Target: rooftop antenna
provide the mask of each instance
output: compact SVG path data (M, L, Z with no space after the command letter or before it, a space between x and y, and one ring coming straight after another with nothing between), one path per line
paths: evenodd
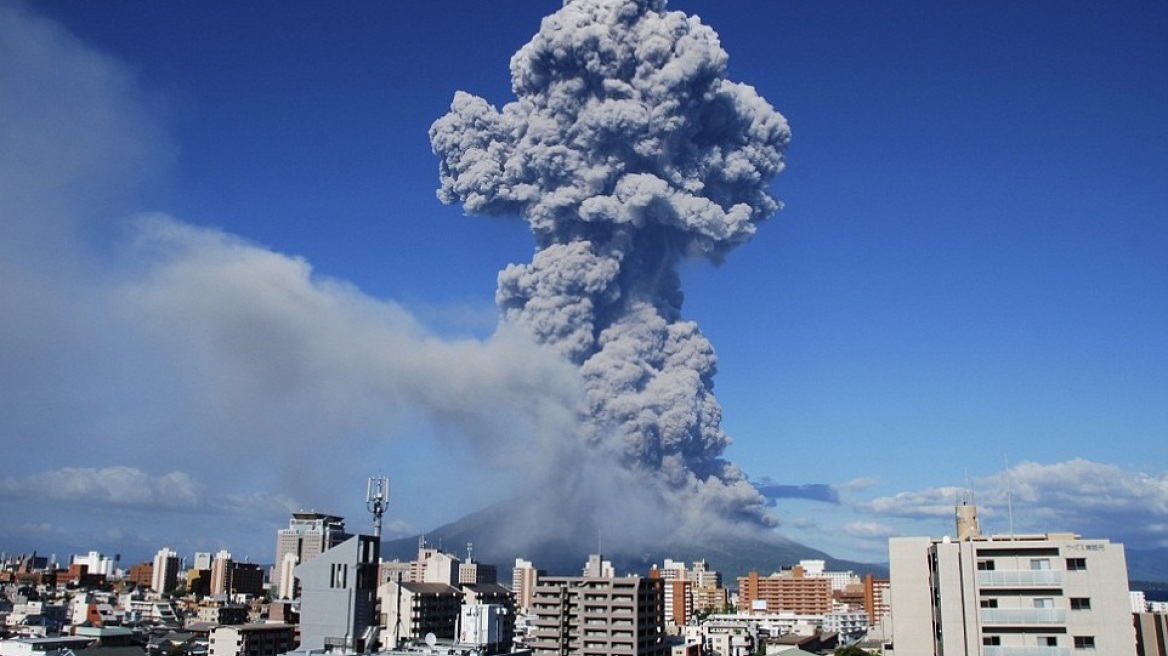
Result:
M382 531L382 517L389 503L389 478L381 476L379 471L378 477L372 477L368 480L366 501L369 512L373 515L374 537L380 539Z
M1012 540L1015 539L1015 534L1014 519L1012 507L1012 478L1009 467L1007 454L1003 453L1003 457L1007 487L1007 501L1008 511L1009 533Z
M473 548L473 543L468 541L467 546L467 562L469 563L473 562L472 554Z
M959 541L966 541L978 538L981 536L976 506L973 499L973 494L967 471L965 485L956 495L955 502L957 537Z

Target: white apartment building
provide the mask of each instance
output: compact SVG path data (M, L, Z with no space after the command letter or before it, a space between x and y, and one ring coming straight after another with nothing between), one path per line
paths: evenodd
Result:
M821 577L831 579L832 590L838 591L843 590L850 584L860 583L860 579L855 573L849 570L845 571L826 571L826 561L821 559L801 559L798 564L802 569L807 578Z
M146 620L160 622L170 626L176 626L180 625L174 606L170 601L156 600L145 600L123 597L121 605L124 610L125 619L130 622L138 622Z
M850 611L846 610L837 610L823 616L821 627L822 631L835 633L839 635L842 642L849 642L863 638L867 633L869 625L869 618L867 612L863 610Z
M210 570L213 562L212 555L210 552L195 552L192 565L192 569L199 570Z
M892 650L898 656L1128 656L1136 650L1123 546L1104 540L1084 540L1070 533L981 537L976 527L976 518L958 508L960 540L919 537L890 539Z
M157 552L153 560L152 581L152 589L158 593L169 593L177 587L181 559L178 554L169 548L163 548Z
M79 565L86 565L88 574L100 574L108 577L114 575L116 567L116 561L95 551L91 551L84 555L74 555L71 560L72 564Z
M68 636L28 638L22 637L0 640L0 656L62 656L91 646L95 642L92 638Z

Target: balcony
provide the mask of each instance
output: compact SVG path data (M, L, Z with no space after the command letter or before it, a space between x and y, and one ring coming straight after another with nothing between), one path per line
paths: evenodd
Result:
M978 585L984 587L1056 587L1061 585L1063 580L1063 572L1059 570L991 570L977 572Z
M1066 611L1062 609L1046 608L991 608L980 610L982 625L1060 625L1065 623Z
M1070 656L1070 650L1068 647L1046 646L984 646L982 649L983 656Z

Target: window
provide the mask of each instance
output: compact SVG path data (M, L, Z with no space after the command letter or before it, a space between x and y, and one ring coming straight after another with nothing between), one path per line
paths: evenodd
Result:
M981 608L998 608L998 599L982 599L979 604Z
M1075 649L1095 649L1095 641L1093 636L1074 636L1074 645Z
M1001 642L1000 636L984 636L982 640L983 646L999 646Z
M993 571L995 568L993 560L979 560L977 563L977 569L981 571Z
M1046 558L1042 558L1040 559L1030 559L1030 570L1050 570L1050 560Z
M1040 609L1053 608L1053 598L1033 598L1033 608Z
M1069 571L1083 571L1087 569L1086 558L1066 558L1066 569Z
M1070 606L1072 610L1089 610L1091 606L1089 598L1070 598Z
M1037 645L1041 647L1057 647L1058 644L1056 636L1037 636Z

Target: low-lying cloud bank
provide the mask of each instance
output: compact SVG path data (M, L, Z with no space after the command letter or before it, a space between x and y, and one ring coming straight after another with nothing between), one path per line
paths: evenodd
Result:
M965 487L954 485L905 490L881 495L877 490L896 489L912 481L882 481L871 477L841 483L792 486L761 484L758 488L772 500L782 520L781 531L799 541L822 548L836 556L864 562L886 562L888 538L900 536L942 536L955 534L955 506L966 498L977 504L983 534L1027 533L1074 532L1085 538L1103 538L1124 544L1130 550L1144 551L1168 548L1168 473L1140 470L1082 459L1053 463L1021 462L1002 472L968 479Z
M1074 531L1086 537L1106 538L1143 547L1168 547L1168 473L1153 474L1125 469L1116 465L1078 459L1049 464L1022 462L999 474L971 479L969 488L978 507L983 533L1034 532ZM857 510L880 517L930 521L945 520L950 524L963 487L947 486L906 492L856 503Z
M0 526L10 549L33 547L46 535L68 535L77 549L115 536L130 536L152 550L190 529L191 514L225 518L219 529L246 542L261 527L252 549L269 552L275 528L298 506L331 508L359 494L364 479L382 465L385 445L406 440L432 440L465 453L444 463L454 477L461 467L499 468L500 494L520 485L516 472L537 481L566 454L557 437L573 428L582 396L577 371L518 332L503 327L486 338L442 339L398 303L368 296L350 284L319 275L304 261L214 228L197 226L163 214L137 214L139 191L165 172L174 154L152 107L126 66L87 47L58 26L10 2L0 8L0 202L0 314L0 432L10 450L0 488ZM147 514L158 530L134 531Z

